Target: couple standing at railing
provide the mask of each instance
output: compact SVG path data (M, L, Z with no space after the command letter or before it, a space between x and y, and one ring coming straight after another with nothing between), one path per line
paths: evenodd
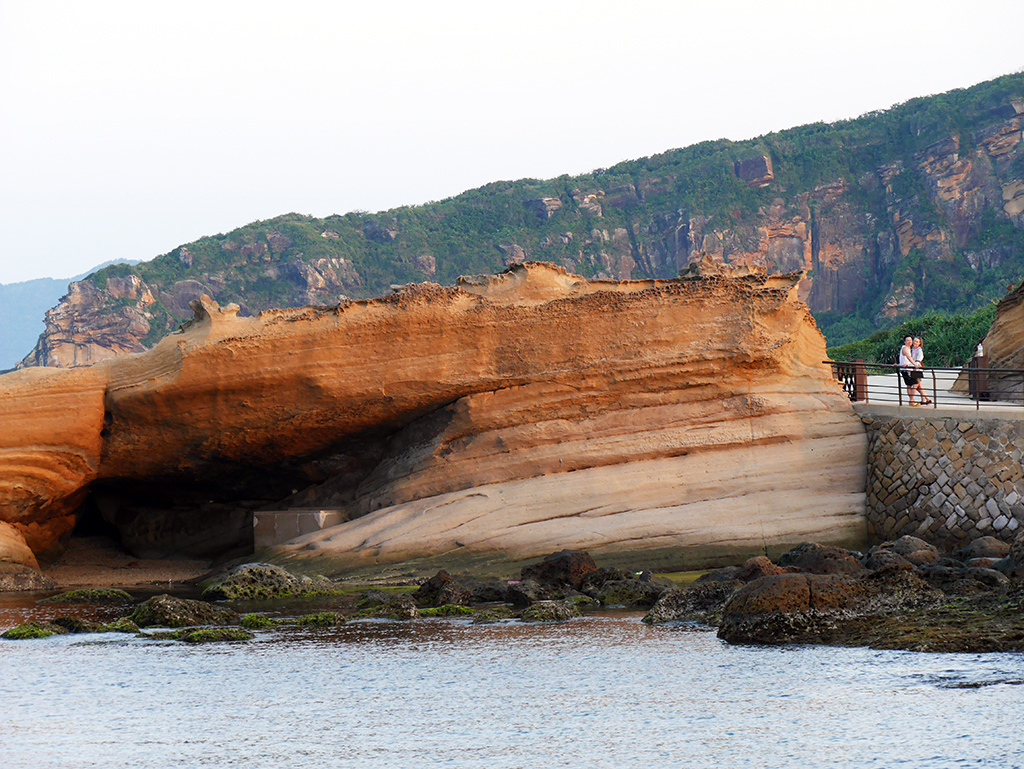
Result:
M902 377L907 388L909 405L913 406L931 404L932 400L926 396L921 383L923 376L923 360L924 356L922 339L907 336L899 355L899 364ZM920 404L914 401L915 393L920 397Z

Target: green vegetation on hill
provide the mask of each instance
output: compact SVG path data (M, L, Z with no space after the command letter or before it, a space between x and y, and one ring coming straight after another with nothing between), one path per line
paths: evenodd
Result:
M991 303L970 314L945 315L936 313L905 322L894 328L878 332L865 339L828 349L829 359L839 361L863 360L867 363L895 364L898 360L899 350L906 337L921 337L926 351L926 365L930 367L956 368L966 365L974 354L977 345L989 330L996 314L996 305Z
M807 125L740 142L710 141L571 177L494 182L445 200L372 214L354 213L317 218L292 213L198 240L140 265L107 267L91 276L98 288L134 273L152 290L156 303L147 307L152 328L143 342L150 345L190 314L186 302L197 290L181 282L194 281L221 303L237 302L245 315L265 309L383 295L391 285L428 280L450 285L459 275L497 272L508 262L525 258L558 263L585 277L673 277L700 246L691 227L727 234L726 254L756 251L765 210L782 205L786 217L809 209L811 247L817 249L819 220L825 219L821 186L839 183L849 212L831 216L828 227L845 226L864 244L841 284L850 297L813 310L819 326L833 344L857 340L909 314L970 312L1002 296L1007 285L1024 279L1024 231L1003 213L997 187L975 219L958 225L968 236L941 258L918 248L905 255L891 247L883 254L878 243L894 239L894 212L951 233L953 225L919 167L923 150L953 137L963 157L979 148L987 128L1016 118L1012 100L1024 98L1024 74L1013 74L967 89L921 98L847 121ZM771 159L775 180L762 188L739 179L733 164L763 155ZM1024 178L1024 145L999 162L998 179ZM886 315L881 306L899 286L908 286L912 309ZM880 182L882 168L895 169L885 184ZM812 276L816 281L825 268L816 264Z

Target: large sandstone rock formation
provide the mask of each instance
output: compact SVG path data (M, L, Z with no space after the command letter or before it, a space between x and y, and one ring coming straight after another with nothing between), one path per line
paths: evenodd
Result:
M57 550L82 499L118 528L125 543L141 555L209 554L247 543L253 508L332 504L353 520L281 548L287 556L329 556L338 568L449 552L488 553L523 559L571 546L597 553L645 550L710 558L797 540L856 542L864 536L865 433L826 367L824 341L794 290L800 276L699 274L667 281L589 282L550 265L526 263L496 276L464 279L456 286L413 285L382 299L268 312L249 319L207 300L194 303L195 321L148 352L117 357L80 370L24 370L0 378L5 431L0 473L3 518L21 531L37 556Z
M988 367L995 369L1011 369L1024 370L1024 281L999 302L995 320L982 342ZM1010 372L994 372L987 375L988 391L993 399L1021 402L1024 398L1024 377ZM962 374L958 383L964 391L967 387L966 374Z

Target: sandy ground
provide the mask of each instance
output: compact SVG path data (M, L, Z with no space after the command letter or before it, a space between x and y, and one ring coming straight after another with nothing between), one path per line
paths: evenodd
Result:
M147 560L137 558L126 553L112 540L106 537L77 537L71 539L67 549L60 559L41 571L57 582L60 587L123 587L165 585L188 582L206 574L211 568L210 562L203 560Z

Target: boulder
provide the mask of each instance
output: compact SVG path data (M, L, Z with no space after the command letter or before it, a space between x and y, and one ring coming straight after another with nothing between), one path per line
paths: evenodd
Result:
M507 600L516 608L523 608L540 601L553 599L552 593L533 579L526 579L510 583L507 592Z
M849 551L839 547L827 546L815 543L803 543L796 548L785 553L779 557L778 562L779 566L788 567L794 567L802 572L822 575L826 574L859 575L867 571L863 564Z
M643 619L646 624L653 624L675 621L696 621L710 623L714 622L731 595L744 584L738 580L730 581L711 581L703 583L697 582L686 590L666 590Z
M596 597L602 605L611 607L642 608L651 608L669 588L653 582L637 579L627 580L610 580L605 582L599 591Z
M1009 543L992 536L984 536L972 541L969 545L954 553L955 557L962 561L980 558L989 558L997 560L1007 556L1011 547Z
M57 624L46 622L29 622L9 629L3 633L1 637L8 640L29 640L33 639L44 638L55 635L66 635L69 631L65 628Z
M1006 556L997 563L997 569L1012 579L1024 579L1024 534L1018 536L1010 548Z
M459 583L470 592L470 603L474 604L481 603L498 603L507 601L508 583L495 577L480 577L464 576L459 578Z
M152 597L138 606L127 618L141 627L162 627L179 628L202 625L235 625L240 623L241 618L238 613L228 608L214 606L206 602L180 598L165 594Z
M916 537L905 535L892 543L891 550L916 566L923 566L938 563L941 555L936 547Z
M702 584L708 582L731 582L736 580L741 568L740 566L728 566L711 570L700 576L695 582L695 584Z
M522 612L521 619L527 622L560 622L580 616L580 611L575 605L562 601L541 601L531 605Z
M458 582L447 572L447 571L441 570L421 585L412 595L412 599L418 608L437 607L447 605L454 605L465 606L472 603L472 594L470 590Z
M829 615L851 607L863 598L866 591L858 581L838 574L813 574L794 573L763 577L745 585L734 593L724 607L718 636L729 643L789 643L796 633L804 633Z
M520 581L533 580L547 588L580 590L584 579L588 574L597 571L597 566L588 552L584 551L567 549L548 555L539 563L522 567Z
M202 594L203 600L259 600L272 599L328 592L332 589L331 583L323 578L314 579L303 575L295 575L276 565L261 563L239 565L221 579L208 586Z
M633 572L616 567L611 567L605 566L588 573L584 577L581 584L580 591L595 598L606 582L633 579L637 576Z
M865 560L864 564L866 568L872 571L876 571L884 569L897 569L910 570L914 569L914 564L902 556L896 553L891 549L879 547L874 547L869 552Z
M79 603L100 604L130 604L134 600L130 594L123 590L110 588L84 588L64 592L41 600L40 603L64 603L75 604Z
M411 595L403 593L387 593L383 591L369 591L357 604L358 616L400 620L415 619L418 615L418 609Z
M735 578L745 583L753 581L764 576L773 576L794 571L794 567L785 567L777 565L765 556L756 556L745 561L735 573Z

